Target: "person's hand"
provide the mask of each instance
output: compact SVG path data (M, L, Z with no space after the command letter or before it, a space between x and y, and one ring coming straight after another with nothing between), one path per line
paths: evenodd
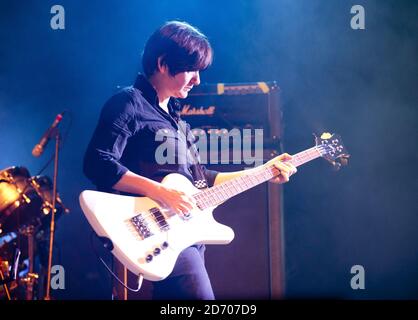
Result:
M184 217L188 217L191 211L196 208L196 201L190 196L181 191L180 191L166 187L162 184L159 184L155 190L147 195L151 198L156 201L164 207L167 207L177 214Z
M291 161L293 157L286 153L285 153L278 156L267 162L264 166L269 166L274 165L274 169L275 177L270 180L270 182L277 183L281 184L289 181L290 176L296 173L297 169L294 165L290 163L290 159Z

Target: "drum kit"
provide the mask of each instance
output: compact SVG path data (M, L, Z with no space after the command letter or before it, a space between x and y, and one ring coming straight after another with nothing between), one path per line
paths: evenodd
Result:
M44 274L46 245L53 206L53 186L51 180L48 176L31 176L27 168L20 166L13 166L0 171L0 299L17 300L32 300L42 298L41 288ZM55 204L55 220L70 211L65 207L57 192Z

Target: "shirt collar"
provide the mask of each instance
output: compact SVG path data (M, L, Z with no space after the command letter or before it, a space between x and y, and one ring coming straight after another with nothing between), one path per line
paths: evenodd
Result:
M144 75L139 73L134 84L134 87L141 91L145 99L153 106L159 109L159 102L157 92L148 80ZM170 98L168 104L168 108L171 116L178 120L180 116L179 114L181 109L181 105L179 101L174 98Z
M139 73L134 84L134 87L141 91L145 99L152 105L158 105L158 98L157 93L156 91L148 80L144 75L140 74Z

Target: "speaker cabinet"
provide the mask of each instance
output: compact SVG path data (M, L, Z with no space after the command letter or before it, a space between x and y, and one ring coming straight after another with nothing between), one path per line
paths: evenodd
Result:
M283 270L284 266L282 244L282 186L270 183L264 183L234 197L214 210L214 216L217 221L231 227L235 232L235 239L229 245L207 245L205 257L207 269L211 279L216 299L280 299L283 295ZM209 167L221 171L234 171L242 169L239 165Z

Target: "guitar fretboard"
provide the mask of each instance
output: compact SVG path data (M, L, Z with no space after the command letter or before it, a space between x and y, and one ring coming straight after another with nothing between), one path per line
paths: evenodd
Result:
M230 180L197 193L194 197L200 209L204 209L217 206L230 198L254 187L271 179L277 174L274 165L269 166L261 166L244 175ZM316 146L293 155L291 162L296 167L322 156L325 151L323 146Z

